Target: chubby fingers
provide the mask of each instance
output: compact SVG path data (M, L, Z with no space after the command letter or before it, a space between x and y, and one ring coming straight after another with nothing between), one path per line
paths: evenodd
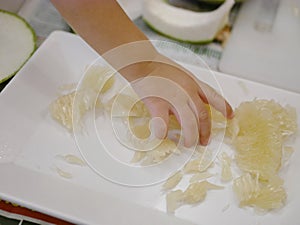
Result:
M188 103L187 103L179 107L175 110L173 107L171 110L174 114L181 125L181 128L183 133L184 141L184 145L187 147L191 147L197 144L199 139L199 133L197 117L196 116L191 108Z
M211 131L211 120L210 115L204 103L200 98L201 97L197 96L195 97L190 99L188 103L190 108L191 108L197 119L198 125L199 134L200 144L205 145L207 145L208 144Z
M156 97L150 97L144 99L144 103L145 103L150 113L153 120L151 124L156 137L162 139L167 137L170 110L174 114L181 125L184 139L184 144L187 148L193 146L198 143L199 137L198 121L196 116L194 112L188 103L183 104L179 107L174 108L166 101Z
M222 113L225 117L229 119L233 118L234 115L233 110L229 103L216 91L211 87L205 83L201 83L203 82L199 83L200 88L199 91L199 95L204 102L211 105L212 106L217 110Z
M154 133L156 137L162 139L166 137L167 136L169 119L169 104L165 101L157 97L149 97L144 99L144 102L148 109L150 113L152 119L151 122L151 131L153 128Z

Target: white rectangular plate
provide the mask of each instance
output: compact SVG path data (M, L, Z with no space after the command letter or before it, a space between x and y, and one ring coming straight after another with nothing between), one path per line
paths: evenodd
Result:
M165 194L161 192L161 184L140 188L135 188L118 185L104 179L87 166L83 167L67 164L56 156L70 154L80 156L73 138L69 133L51 118L48 108L50 103L57 97L57 90L63 85L78 82L81 77L86 66L94 61L98 56L82 39L75 35L62 32L54 32L37 51L23 68L0 95L0 107L1 111L0 124L0 197L33 209L77 223L92 224L129 224L133 225L148 224L208 224L212 225L223 224L237 225L242 223L246 225L268 225L295 224L299 223L298 209L300 205L300 154L299 150L300 142L298 135L293 143L295 150L289 166L282 171L288 196L287 204L283 209L263 215L258 215L250 209L240 209L232 192L230 183L224 185L226 190L209 192L205 201L197 206L184 206L177 210L175 216L165 214ZM256 97L275 100L283 104L290 104L300 111L300 98L299 94L232 77L221 73L216 73L216 77L223 90L225 96L233 106L237 106L241 101L252 100ZM210 72L196 67L186 66L200 78L210 82ZM56 168L72 173L72 179L67 179L57 173ZM219 176L211 180L218 184Z

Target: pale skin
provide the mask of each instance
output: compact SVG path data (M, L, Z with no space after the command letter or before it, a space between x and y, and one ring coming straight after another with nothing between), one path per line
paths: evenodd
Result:
M153 76L164 78L176 83L187 93L190 98L181 102L180 107L176 109L167 101L159 97L147 97L144 101L152 117L159 117L168 125L169 114L175 114L183 129L184 145L189 147L195 144L195 125L190 118L194 117L197 122L197 135L202 145L208 144L210 135L211 122L209 113L205 107L208 103L219 111L230 120L233 116L233 110L226 100L208 85L198 80L188 71L181 67L170 59L158 53L143 33L135 26L115 0L51 0L54 5L74 30L95 50L101 55L130 82L140 78ZM157 137L164 138L168 131L157 123L154 130ZM140 44L131 46L130 44L141 40ZM127 48L119 48L125 44L129 44ZM138 62L137 58L141 58L143 62ZM137 92L143 92L141 87ZM154 90L159 93L160 90Z

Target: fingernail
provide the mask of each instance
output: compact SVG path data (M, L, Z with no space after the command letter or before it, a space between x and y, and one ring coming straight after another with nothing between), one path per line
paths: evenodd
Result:
M200 144L205 146L208 145L209 141L209 138L204 138L206 139L201 138L200 140Z
M200 144L205 146L209 144L211 140L211 137L210 132L202 136L200 136Z
M185 147L189 148L197 145L199 141L198 138L199 137L194 136L196 137L187 137L189 138L184 137L184 143Z
M228 116L229 119L233 119L234 115L234 114L233 110Z
M166 137L167 132L167 128L164 122L161 118L152 118L150 122L150 128L151 132L153 132L156 137L156 138L163 139Z

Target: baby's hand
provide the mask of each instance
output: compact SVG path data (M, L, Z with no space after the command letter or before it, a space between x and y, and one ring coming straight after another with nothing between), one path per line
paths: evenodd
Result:
M209 104L222 113L226 118L233 118L233 110L226 100L212 88L208 85L200 81L196 78L188 71L171 60L163 56L159 56L159 58L151 63L147 69L147 75L133 82L132 85L135 90L145 103L153 119L154 118L161 118L159 119L154 119L153 124L155 135L159 138L164 138L167 134L167 130L170 114L174 114L181 125L184 139L184 144L186 147L190 147L198 143L198 139L203 146L208 144L211 131L211 122L210 115L205 106L205 104Z

